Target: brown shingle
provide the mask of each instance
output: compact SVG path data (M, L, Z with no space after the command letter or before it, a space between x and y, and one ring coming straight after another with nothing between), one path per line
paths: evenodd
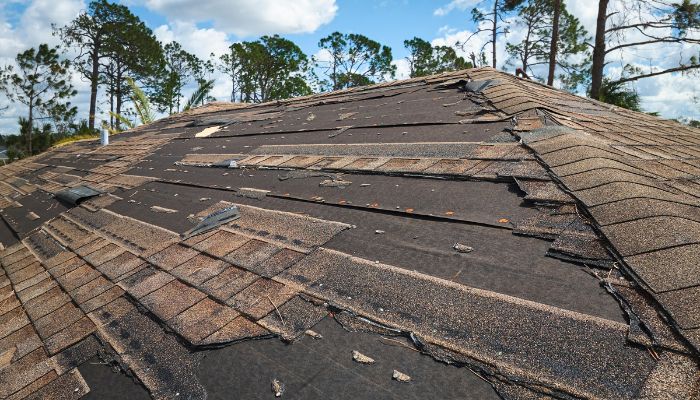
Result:
M294 289L278 282L265 278L261 278L226 302L240 312L245 314L255 319L260 319L288 300L297 293Z
M210 236L202 241L196 243L193 247L198 250L216 257L222 257L239 248L249 240L247 237L218 229L215 234Z
M43 348L39 348L28 354L4 369L0 375L0 398L6 398L10 395L35 381L39 379L51 370L51 364Z
M56 281L52 277L47 277L39 282L17 293L17 295L24 303L44 293L57 285Z
M174 317L203 299L206 295L198 290L182 283L176 280L174 280L155 291L140 299L141 303L160 318L161 320L166 321Z
M36 320L53 311L70 301L70 297L59 287L54 287L43 294L27 302L24 306L26 312L32 320Z
M175 244L147 258L147 261L166 270L170 270L189 260L196 255L199 254L197 251L179 244Z
M254 338L271 334L266 329L242 316L239 316L217 331L203 340L200 344L221 344L233 342L246 339Z
M171 271L172 274L185 281L193 285L198 286L202 284L205 281L221 273L228 265L226 262L213 258L203 254L199 254L193 258Z
M110 260L96 267L98 270L110 279L114 281L120 280L125 275L134 270L138 267L144 264L144 261L133 254L129 252L125 252Z
M249 240L249 241L224 257L225 260L235 265L246 269L250 269L254 267L269 258L281 248L273 244L257 240Z
M71 302L67 302L61 307L34 321L34 325L38 333L44 340L57 333L71 324L82 318L85 314Z
M223 272L203 283L199 288L208 294L221 301L226 301L234 295L242 290L258 279L258 275L246 271L234 266L229 265Z
M86 316L84 317L70 325L69 325L62 330L45 340L46 350L51 354L55 354L63 350L73 344L76 343L91 333L95 331L95 326L91 320Z
M174 329L191 343L198 344L204 339L220 329L238 316L238 312L227 306L222 305L208 298L205 298L196 304L176 316L169 321L168 325Z

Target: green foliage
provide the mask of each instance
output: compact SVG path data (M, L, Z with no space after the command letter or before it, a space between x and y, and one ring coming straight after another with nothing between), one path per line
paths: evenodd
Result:
M3 92L7 95L10 100L26 105L28 109L25 131L28 136L27 142L27 154L33 154L33 142L32 138L34 122L37 116L49 118L58 123L70 123L77 113L77 109L71 106L68 99L76 94L70 82L69 61L60 59L57 48L51 48L46 44L42 44L36 49L32 48L18 54L16 58L17 70L10 66L5 67L0 74L5 83L2 87Z
M450 71L459 70L472 67L472 64L457 55L454 49L448 46L432 46L429 42L417 37L404 41L404 45L409 51L409 56L405 58L408 60L410 68L410 77L417 77L430 75Z
M518 24L525 28L525 37L520 43L506 43L506 50L510 57L506 64L520 67L534 79L543 80L543 77L538 77L533 70L534 66L548 65L550 56L550 45L553 27L554 7L554 0L530 0L521 2L516 8L518 14ZM559 25L559 39L557 47L556 60L557 66L561 72L559 78L567 89L574 90L586 80L590 66L590 51L586 43L590 38L578 19L568 12L562 1Z
M202 62L199 58L183 49L179 43L172 42L165 45L163 51L163 57L158 70L153 79L151 100L158 106L159 111L171 114L179 112L183 95L182 91L188 84L202 75L204 70Z
M214 84L215 80L210 80L208 81L201 81L197 89L191 96L183 108L183 111L186 111L195 106L199 104L203 104L207 97L209 92L213 89Z
M103 122L103 129L108 129L110 134L115 134L121 132L120 125L124 125L128 131L128 129L132 129L141 124L147 124L153 122L155 119L155 114L153 110L148 97L132 78L128 77L127 76L126 81L130 91L130 97L134 107L135 111L140 123L137 123L131 120L124 115L110 111L110 116L120 123L115 126L110 126L105 122Z
M128 77L126 80L131 92L131 97L136 113L140 120L141 124L147 124L153 122L155 119L155 114L152 108L148 97L141 89L132 78Z
M680 36L685 36L689 29L695 29L700 28L700 3L694 2L690 0L683 0L679 3L671 4L672 10L671 15L675 24L674 28L675 28Z
M309 65L307 57L297 45L291 41L275 35L262 37L257 41L234 43L230 48L230 52L221 56L217 67L231 78L233 85L231 97L233 102L237 99L243 102L262 102L310 94L311 90L304 77L309 73Z
M319 41L319 47L327 52L330 59L326 61L322 60L314 60L317 68L321 69L328 79L319 83L323 88L332 90L365 85L395 77L396 66L392 64L392 54L390 48L359 34L342 34L337 31Z
M626 84L613 81L607 78L604 78L599 100L603 102L617 106L635 111L641 111L640 101L640 97L638 93L635 89L629 88Z
M10 162L28 156L29 141L31 141L31 147L35 153L43 152L51 146L57 137L51 132L51 124L44 124L40 127L34 126L30 130L30 124L28 118L20 117L18 120L19 130L19 134L15 135L9 135L4 137L4 144L8 150L7 154Z
M153 75L161 59L161 47L148 27L125 6L108 2L107 0L95 0L89 4L88 9L64 27L54 29L54 33L60 36L66 46L71 47L79 53L74 62L76 68L91 84L89 127L93 128L96 109L98 86L107 84L111 112L121 113L123 100L128 94L128 87L124 77L130 76L140 79Z

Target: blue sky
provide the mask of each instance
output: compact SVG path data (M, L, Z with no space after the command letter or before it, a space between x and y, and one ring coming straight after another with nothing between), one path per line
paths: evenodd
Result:
M282 35L298 44L306 54L313 54L318 51L318 41L336 30L345 33L360 33L385 45L391 47L395 59L407 56L402 42L415 36L430 40L441 35L441 28L473 29L473 24L468 12L455 12L442 16L433 15L435 10L450 1L410 0L387 0L381 1L339 0L335 2L338 8L332 21L319 27L312 32L298 33L282 33ZM147 23L152 29L168 23L168 19L144 6L131 6L132 11ZM229 41L255 40L260 35L239 35L229 32ZM197 21L197 27L201 29L216 28L212 20ZM268 34L277 33L269 30Z
M378 1L356 0L115 0L126 5L148 25L162 42L177 40L188 51L206 59L210 53L222 54L234 41L255 39L261 35L277 33L294 41L310 56L318 52L317 41L334 31L360 33L392 48L399 79L406 77L407 69L403 41L417 36L441 45L452 45L469 37L476 28L470 19L470 10L476 6L488 6L493 0L382 0ZM0 0L0 65L12 64L14 56L19 52L43 42L59 45L59 39L51 35L51 24L65 25L86 8L88 0ZM648 111L659 111L662 116L670 118L689 117L700 120L700 107L694 99L700 98L700 88L698 76L665 75L657 78L647 79L634 84L641 94L643 108ZM636 54L628 51L611 55L608 74L619 74L623 65L630 63L649 69L667 67L680 52L658 45ZM594 32L597 7L591 7L594 1L571 1L567 2L569 11L578 18L589 32ZM26 113L24 109L0 96L0 107L10 104L10 109L0 113L0 134L15 131L17 117ZM519 40L524 30L516 24L510 23L511 34L498 40L498 66L512 72L514 66L506 64L505 43ZM80 94L72 101L80 108L79 118L86 118L89 91L87 83L75 75L73 82ZM231 84L221 75L217 75L213 95L219 100L227 100ZM477 36L471 40L461 55L480 49L487 37ZM682 50L684 55L698 54L698 46ZM105 116L104 103L98 105L100 116ZM610 0L613 7L622 0Z

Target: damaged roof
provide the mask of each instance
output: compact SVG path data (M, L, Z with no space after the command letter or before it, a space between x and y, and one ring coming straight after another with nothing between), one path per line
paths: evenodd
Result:
M187 398L402 399L455 398L699 398L700 300L700 130L579 97L485 67L256 105L215 103L115 136L112 144L100 147L97 141L76 142L0 168L0 398Z

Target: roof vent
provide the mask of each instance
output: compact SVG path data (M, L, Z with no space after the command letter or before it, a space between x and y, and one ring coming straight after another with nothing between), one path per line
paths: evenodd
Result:
M225 223L232 221L240 217L239 208L234 205L214 212L208 215L193 228L181 234L182 239L184 240L196 235L210 231Z
M75 206L87 199L97 196L102 193L88 186L82 185L60 191L54 194L54 197L60 201L71 206Z

